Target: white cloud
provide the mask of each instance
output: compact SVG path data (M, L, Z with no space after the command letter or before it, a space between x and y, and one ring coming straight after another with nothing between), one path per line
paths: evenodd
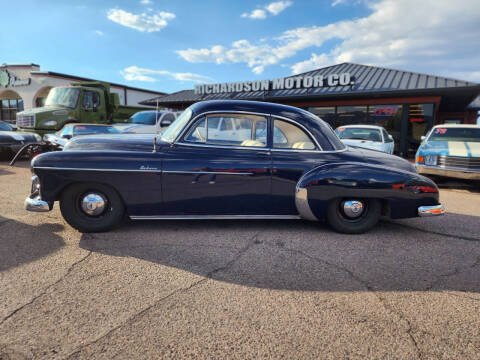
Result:
M297 73L330 64L342 62L351 62L408 69L441 75L461 71L474 72L479 70L480 58L480 14L477 0L438 1L434 0L380 0L366 2L371 14L360 18L335 22L320 26L301 27L285 31L278 37L252 43L244 39L236 41L229 46L219 44L204 48L180 50L178 54L188 62L237 63L245 63L254 73L259 74L268 66L280 63L306 49L315 49L310 58L292 65L292 72ZM323 48L326 41L329 41L329 48Z
M95 30L95 33L100 36L103 36L105 34L100 30Z
M279 1L277 2L273 2L265 6L265 9L275 16L277 15L288 7L292 5L293 4L292 1Z
M267 14L265 10L261 9L256 9L249 13L244 13L240 16L245 18L247 17L253 19L265 19L267 16Z
M275 16L293 4L292 1L276 1L278 2L273 2L266 5L262 8L253 10L250 12L244 13L240 16L244 18L259 19L265 19L269 13Z
M126 68L120 72L126 80L131 81L153 82L157 81L156 75L167 76L172 78L176 80L189 82L200 83L210 82L213 80L211 78L197 74L191 73L172 72L165 70L155 70L137 67L138 66L131 66Z
M121 9L110 9L107 13L107 18L115 22L124 26L132 28L138 30L142 32L155 32L160 30L167 26L169 20L174 19L176 16L172 13L162 11L137 14L130 13Z
M144 5L149 5L153 3L153 1L151 0L141 0L140 3Z

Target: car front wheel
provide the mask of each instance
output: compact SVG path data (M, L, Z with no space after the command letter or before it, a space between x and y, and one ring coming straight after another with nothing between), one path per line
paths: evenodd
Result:
M61 212L65 220L74 228L84 233L93 232L101 232L110 230L119 225L124 215L125 208L122 200L116 191L110 187L102 184L90 183L78 183L69 186L63 192L60 201L60 206Z
M345 198L343 199L335 199L330 202L327 211L327 221L332 228L338 232L349 234L356 234L363 233L371 229L378 221L381 215L381 204L379 200L375 199L365 199Z

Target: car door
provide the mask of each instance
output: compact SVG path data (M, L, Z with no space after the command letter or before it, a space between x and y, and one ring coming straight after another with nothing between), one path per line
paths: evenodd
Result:
M164 156L162 181L163 209L165 214L198 216L213 215L262 215L271 214L272 209L269 202L271 191L271 153L268 148L266 139L256 140L256 127L265 127L268 121L267 117L245 114L225 113L227 114L211 114L196 120L180 140L176 142ZM241 123L244 127L246 131L236 132Z
M105 121L104 110L102 104L101 98L97 92L92 90L84 90L82 97L82 105L81 109L82 115L82 122L87 123L97 123Z

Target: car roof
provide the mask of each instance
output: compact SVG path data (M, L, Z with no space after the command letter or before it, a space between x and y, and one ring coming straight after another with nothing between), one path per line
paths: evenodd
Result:
M445 127L450 128L480 128L480 125L470 124L442 124L434 126L434 128L440 127L445 128Z
M385 129L381 126L373 125L362 125L359 124L355 125L348 125L340 126L336 129L341 128L367 128L378 129L378 130Z
M88 125L88 126L105 127L112 127L112 125L110 124L106 124L88 123L74 123L72 124L66 124L65 126L71 125L76 127L77 126L83 126Z

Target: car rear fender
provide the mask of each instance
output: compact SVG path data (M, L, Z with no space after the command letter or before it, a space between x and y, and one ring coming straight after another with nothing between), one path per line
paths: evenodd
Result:
M329 202L335 198L366 199L373 198L382 200L385 209L390 217L395 218L412 217L417 216L417 206L438 204L438 188L431 180L415 173L373 164L349 162L347 163L331 163L319 166L304 174L298 182L296 188L296 203L298 212L303 218L312 220L325 218L325 212Z

